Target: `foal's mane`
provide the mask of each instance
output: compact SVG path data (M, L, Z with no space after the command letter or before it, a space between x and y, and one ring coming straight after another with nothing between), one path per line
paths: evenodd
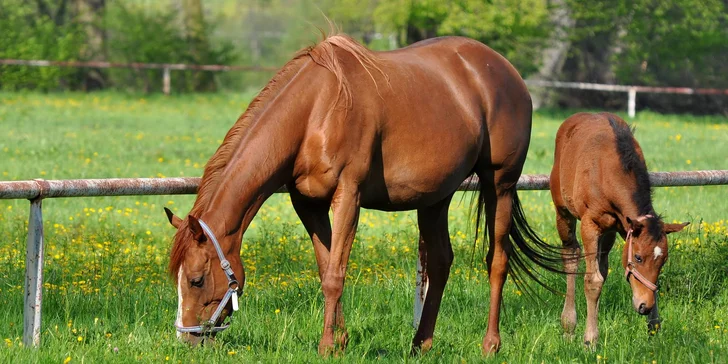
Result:
M380 66L380 62L375 53L369 50L346 35L340 34L329 36L324 35L324 39L317 44L298 51L291 60L286 63L251 102L246 110L237 120L228 132L221 144L205 166L195 202L188 215L199 217L208 206L221 181L225 170L239 146L248 127L251 123L285 87L303 67L309 59L333 73L338 83L338 89L337 96L329 110L333 110L342 100L346 110L352 106L352 98L349 84L346 79L346 71L340 57L336 52L337 47L354 57L360 65L364 68L376 85L375 80L370 69L376 70L387 78ZM176 275L189 247L193 241L191 233L187 227L187 219L184 219L175 236L169 263L169 271L173 278L177 279Z
M636 188L632 196L632 199L636 206L640 215L652 215L652 219L657 219L648 225L648 229L651 236L657 241L661 236L662 230L662 224L652 205L652 188L647 167L642 154L637 151L637 143L634 137L634 132L635 128L630 126L622 120L618 120L610 115L607 118L612 129L615 134L616 146L623 170L627 173L633 173L636 181Z

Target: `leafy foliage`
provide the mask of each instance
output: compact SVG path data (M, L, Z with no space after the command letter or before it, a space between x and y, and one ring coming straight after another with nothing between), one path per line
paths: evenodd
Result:
M38 14L38 10L28 2L17 0L4 0L0 4L0 58L19 59L49 59L62 61L77 60L82 46L85 41L85 35L77 23L63 23L63 14L65 10L60 7L49 9L47 14ZM40 68L28 67L0 66L0 87L7 90L14 90L24 88L32 88L42 90L52 90L64 86L73 86L72 76L78 72L71 68L44 67Z

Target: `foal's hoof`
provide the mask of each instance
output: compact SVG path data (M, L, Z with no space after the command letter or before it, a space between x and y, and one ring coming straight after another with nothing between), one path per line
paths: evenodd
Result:
M661 325L661 320L653 320L655 321L650 320L649 322L648 320L648 332L650 336L654 336L655 335L660 331Z
M491 356L496 354L501 348L501 341L498 335L492 336L486 336L483 341L482 348L482 352L484 356Z
M573 332L564 332L562 336L562 337L565 341L572 342L574 341L575 335Z
M592 352L596 351L596 340L592 341L586 340L588 341L584 341L584 345L585 349Z

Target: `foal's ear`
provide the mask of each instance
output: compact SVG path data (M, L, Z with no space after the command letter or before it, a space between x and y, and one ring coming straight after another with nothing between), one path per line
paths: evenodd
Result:
M665 234L668 234L681 231L682 230L691 223L689 222L683 222L685 223L677 224L665 224L664 226Z
M633 233L632 233L635 237L639 235L641 231L644 226L644 219L636 218L638 219L633 219L629 217L626 217L626 220L629 226Z
M198 219L193 216L188 215L188 227L192 233L193 237L197 242L202 243L206 241L206 237Z
M175 228L179 228L180 224L181 224L182 220L178 217L170 210L166 207L164 207L164 210L171 225L175 227Z

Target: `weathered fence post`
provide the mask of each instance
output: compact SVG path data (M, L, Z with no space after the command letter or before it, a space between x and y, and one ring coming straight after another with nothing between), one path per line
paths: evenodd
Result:
M40 347L41 319L41 309L43 282L44 238L42 212L42 197L40 196L31 200L29 217L27 243L26 260L25 294L24 301L24 321L23 344L27 347Z
M170 94L171 82L170 68L166 66L163 70L163 92L166 96Z
M628 92L628 114L629 118L634 118L636 113L635 111L636 105L636 89L634 88L630 88Z

